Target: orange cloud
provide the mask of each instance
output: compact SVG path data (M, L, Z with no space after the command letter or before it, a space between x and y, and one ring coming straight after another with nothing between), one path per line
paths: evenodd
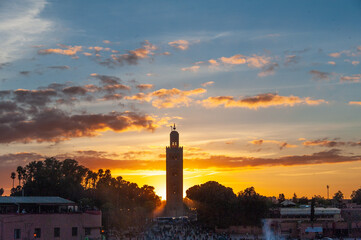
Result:
M235 55L231 57L227 58L228 57L222 57L220 58L221 62L228 64L234 65L245 64L247 62L246 57L240 54L236 54L238 55Z
M140 93L138 93L132 96L126 96L125 99L132 100L137 100L143 102L143 101L150 102L152 98L150 94Z
M239 157L234 157L222 155L201 156L197 158L184 158L184 169L206 169L213 168L224 169L249 167L270 166L287 166L306 165L323 164L349 162L361 161L361 156L350 155L352 156L340 155L341 151L336 149L332 149L328 151L317 152L309 155L298 155L282 156L278 158L260 158L237 156ZM108 155L103 153L99 155L98 153L89 153L87 154L77 154L73 155L67 154L63 156L56 156L58 157L69 158L74 158L86 166L92 169L101 168L135 169L136 170L145 169L149 170L152 169L165 170L165 163L164 159L160 160L140 160L136 158L127 160L115 160ZM163 153L159 158L166 158Z
M148 115L143 115L132 112L125 112L121 113L117 112L112 112L108 114L83 114L71 115L59 109L47 109L35 113L25 121L22 119L4 122L1 127L0 143L23 142L30 142L34 141L41 142L57 142L67 140L72 138L88 136L96 136L99 131L105 131L110 130L117 132L131 131L144 129L152 131L157 127L156 119Z
M185 40L177 40L175 41L169 42L168 44L173 47L177 49L184 50L188 49L189 45L190 45L189 41Z
M130 65L134 65L138 64L138 60L143 59L155 54L154 51L157 50L157 47L149 42L148 40L145 40L142 47L134 50L129 50L128 53L124 54L113 54L109 57L112 57L103 62L100 64L105 65L111 67L118 64L118 65L122 65L125 63L124 62Z
M82 51L82 46L68 46L60 44L57 44L60 46L66 49L59 49L61 48L53 49L44 49L38 50L38 53L41 54L49 54L53 53L58 54L70 56L75 56L77 52Z
M330 53L329 56L334 58L338 58L343 54L345 54L350 55L350 51L346 50L345 50L338 52Z
M333 61L329 61L328 64L332 65L336 65L337 64Z
M213 59L209 59L211 60L208 60L209 65L210 63L209 68L212 69L218 69L220 64L218 64L220 63L216 61L218 60Z
M270 143L278 145L281 151L284 148L293 148L297 147L297 145L287 144L289 143L275 140L271 140L257 139L259 140L253 140L248 142L255 145L261 145L265 143Z
M349 104L352 105L361 105L361 101L350 101Z
M258 76L263 77L274 74L276 69L279 65L275 62L271 62L271 57L261 56L254 54L250 56L240 55L242 54L237 54L230 57L221 57L217 59L211 59L207 61L200 61L196 62L192 67L182 68L182 71L191 71L195 72L199 70L200 66L208 66L209 69L214 70L218 70L222 67L219 63L223 63L223 67L225 66L229 66L247 64L248 67L262 69L262 72L259 73Z
M175 88L171 89L161 89L147 94L141 93L135 94L137 95L129 96L125 97L125 99L151 102L154 107L161 108L170 108L184 106L182 105L188 106L191 101L193 100L189 97L199 95L206 92L206 89L200 88L187 91L183 91Z
M148 40L145 40L144 45L143 43L143 48L139 48L134 50L130 50L129 53L134 55L141 59L144 58L149 57L147 56L155 54L152 52L158 49L157 48L157 47L149 42Z
M329 56L331 57L336 58L340 57L343 52L333 52L335 53L330 53Z
M217 60L212 59L208 60L208 61L211 65L216 66L220 64L216 61Z
M249 67L260 68L261 68L269 64L270 62L270 57L260 56L253 54L255 55L251 55L253 56L247 58L247 62Z
M201 86L206 87L206 86L210 86L214 84L214 81L211 81L203 83L202 82Z
M341 82L360 82L361 76L361 74L355 74L351 76L344 76L340 77Z
M338 58L342 55L345 55L350 57L354 57L360 55L360 47L359 45L356 49L356 52L349 50L343 50L338 52L330 53L329 56L334 58Z
M103 47L96 46L94 47L90 47L87 49L91 50L95 50L97 52L101 51L102 49L103 51Z
M113 91L117 89L124 90L128 90L128 92L131 88L129 86L121 84L115 84L113 85L105 85L103 88L104 90L109 91Z
M206 90L202 88L194 89L195 90L184 91L174 88L172 89L161 89L154 92L150 95L156 99L152 101L152 105L155 107L160 108L169 108L178 107L184 105L188 106L192 99L188 97L194 95L199 95L206 92Z
M348 142L333 140L329 140L326 138L324 139L320 139L309 141L304 141L303 144L305 146L312 146L331 147L337 147L346 146L357 147L361 146L361 142L357 142L349 141Z
M199 159L185 160L185 168L200 168L200 169L216 167L219 168L237 168L246 167L269 166L288 166L317 164L334 163L361 161L361 156L355 156L353 155L349 156L341 155L340 152L342 151L335 149L330 149L332 150L319 152L308 155L298 155L284 156L277 158L264 158L242 157L233 157L221 155L217 156L212 156L206 159Z
M239 107L253 109L263 108L275 106L293 106L297 104L318 105L322 103L328 103L322 99L316 100L312 100L310 97L302 98L295 96L279 96L278 94L266 93L264 94L260 94L255 96L236 99L235 97L231 96L224 96L210 97L201 101L202 105L206 107L217 107L221 105L227 108Z
M222 57L221 56L220 61L226 64L234 65L245 64L247 63L249 67L257 68L261 68L269 64L270 64L270 57L260 56L254 54L251 56L246 56L239 54L233 56L228 58L226 57Z
M196 65L194 66L182 68L180 69L183 71L197 72L199 69L201 67Z
M140 90L142 91L151 89L155 86L152 84L138 84L136 87Z

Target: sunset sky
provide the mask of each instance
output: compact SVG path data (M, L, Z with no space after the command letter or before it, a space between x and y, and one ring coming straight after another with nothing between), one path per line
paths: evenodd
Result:
M213 180L234 189L235 193L253 185L258 193L276 197L280 192L291 198L294 192L299 196L326 195L326 185L330 185L330 196L340 189L348 199L352 191L361 188L361 1L167 1L76 1L16 0L0 2L0 184L8 195L12 184L10 174L19 165L53 156L60 160L72 157L91 169L109 168L114 175L120 175L127 180L154 186L158 195L165 196L165 148L169 143L170 124L175 123L180 134L180 143L184 148L184 191L194 185Z

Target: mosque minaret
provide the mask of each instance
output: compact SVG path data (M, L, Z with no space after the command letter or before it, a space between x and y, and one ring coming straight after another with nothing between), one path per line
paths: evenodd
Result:
M179 147L179 134L176 130L175 123L170 134L170 146L166 146L166 212L168 216L175 217L184 216L183 197L183 147Z

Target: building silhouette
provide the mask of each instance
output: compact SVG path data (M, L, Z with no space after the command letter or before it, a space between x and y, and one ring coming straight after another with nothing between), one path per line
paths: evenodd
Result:
M170 134L170 146L166 146L166 209L166 215L172 217L178 217L184 215L183 199L183 147L179 147L179 134L176 130L175 123Z
M75 202L58 197L46 196L6 197L0 196L0 240L5 240L20 239L24 240L37 239L56 239L60 240L64 239L68 240L91 239L101 239L102 215L101 211L97 210L81 210Z

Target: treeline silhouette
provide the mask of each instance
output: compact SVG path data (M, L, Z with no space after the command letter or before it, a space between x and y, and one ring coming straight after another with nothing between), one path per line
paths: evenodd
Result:
M161 198L155 194L154 187L146 185L140 187L135 183L124 180L121 176L113 177L109 169L93 171L79 164L76 160L68 159L61 161L54 158L48 158L43 161L33 161L23 167L18 165L16 172L12 172L10 176L13 182L13 187L11 191L11 196L59 196L77 202L82 210L101 209L103 218L102 220L104 228L122 230L131 227L141 227L145 225L147 219L154 217L153 213L161 204ZM232 188L226 187L214 181L210 181L203 184L193 186L186 191L185 204L191 209L196 209L198 222L201 226L225 228L232 225L261 226L263 218L270 217L274 209L280 207L282 202L286 200L284 194L279 194L278 199L266 197L257 193L252 186L236 194L233 192ZM312 198L316 206L333 206L342 207L344 197L342 192L338 190L330 201L318 195ZM312 200L305 197L298 198L295 193L292 200L296 205L310 204ZM351 197L353 202L361 204L361 188L352 193ZM1 187L0 197L4 192ZM19 182L15 187L15 180Z
M214 181L210 181L200 185L196 185L190 188L186 191L187 197L192 200L193 206L197 209L198 219L201 223L207 226L225 228L232 225L246 225L261 226L261 220L267 216L269 208L272 206L272 202L267 198L257 193L253 187L248 188L240 192L236 195L233 191L232 188L226 187Z
M106 170L100 169L96 172L89 169L79 164L76 160L70 159L59 161L54 158L48 158L43 161L35 161L31 162L24 167L19 166L16 170L18 177L19 185L11 190L11 196L20 196L24 193L27 196L59 196L77 202L83 210L92 209L96 208L101 210L103 218L102 220L103 224L106 229L124 229L131 226L134 227L143 225L146 219L152 216L152 212L162 203L160 197L155 194L154 187L146 185L139 188L137 184L126 181L121 177L112 177L110 170ZM10 178L13 178L13 173Z

